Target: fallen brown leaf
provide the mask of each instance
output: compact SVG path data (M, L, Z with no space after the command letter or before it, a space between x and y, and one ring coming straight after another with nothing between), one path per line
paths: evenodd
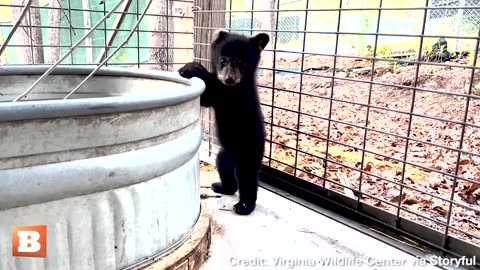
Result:
M468 159L463 159L459 161L459 165L465 166L463 165L469 165L470 164L470 160Z
M373 164L370 162L368 162L364 169L364 171L371 172L372 168L373 168Z
M480 188L480 185L473 183L472 183L468 190L465 193L468 195L472 194L474 192Z
M440 205L436 205L438 206L434 206L433 209L434 210L436 211L443 216L447 216L448 211L445 209L446 208Z
M410 205L417 204L418 202L418 200L414 198L408 198L404 200L403 203L403 204Z
M399 202L400 198L400 194L398 195L397 195L390 199L390 202L394 202L395 203ZM402 201L404 201L406 197L407 194L404 192L403 191L401 198Z
M293 174L295 170L293 167L286 166L283 170L285 172L291 174Z
M328 170L332 171L333 170L337 170L337 165L334 163L330 162L329 164L328 162Z

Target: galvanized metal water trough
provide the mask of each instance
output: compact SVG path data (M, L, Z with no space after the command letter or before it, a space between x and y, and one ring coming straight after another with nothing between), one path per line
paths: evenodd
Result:
M59 66L26 97L16 102L11 102L46 71L50 66L4 66L0 70L0 270L71 269L117 269L132 268L146 259L172 249L182 243L197 222L201 211L199 189L199 164L198 151L202 138L199 117L200 112L199 97L204 89L204 83L199 79L185 80L175 73L119 68L102 68L73 95L66 100L62 99L92 71L95 67ZM12 226L47 225L47 258L12 257Z

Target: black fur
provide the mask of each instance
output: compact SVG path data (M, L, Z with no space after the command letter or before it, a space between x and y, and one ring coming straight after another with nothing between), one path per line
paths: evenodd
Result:
M186 78L198 77L205 82L206 88L200 99L201 106L214 108L215 113L218 136L222 148L217 157L216 163L221 182L212 184L212 189L217 193L232 195L238 190L240 199L234 207L236 214L247 215L254 211L256 205L258 186L257 180L264 152L265 129L256 86L256 75L261 53L269 41L269 35L262 33L252 37L248 37L223 31L218 31L211 44L211 58L214 72L210 73L199 63L191 62L179 69L180 75Z

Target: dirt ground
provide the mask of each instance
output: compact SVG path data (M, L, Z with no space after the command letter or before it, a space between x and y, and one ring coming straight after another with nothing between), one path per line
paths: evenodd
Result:
M465 116L467 98L451 94L464 94L466 84L471 75L471 69L421 65L416 87L444 92L438 93L411 90L415 83L416 66L394 67L383 64L376 64L373 81L397 86L378 85L362 82L371 80L371 62L338 59L337 68L370 67L362 72L354 73L336 72L336 76L351 81L336 79L332 88L332 78L305 75L301 79L299 74L275 74L275 90L272 94L272 77L259 77L259 88L262 104L272 104L272 95L274 107L273 111L272 158L278 161L271 164L275 167L299 177L353 197L361 184L362 201L396 214L400 202L402 207L401 216L416 221L444 232L447 221L453 227L449 229L449 235L480 245L480 100L470 98L468 112ZM303 68L333 65L333 58L307 57ZM457 159L461 165L457 175L470 181L457 179L454 192L452 213L449 221L449 211ZM300 68L300 61L289 61L280 59L276 64L277 69ZM272 122L272 109L268 106L262 106L266 122ZM464 132L461 149L472 154L455 152L459 148L463 128ZM469 59L462 59L448 64L466 65ZM333 76L332 72L315 71L310 74ZM406 160L412 164L404 166L403 161L407 150ZM368 130L365 138L365 128L368 113ZM465 126L461 124L466 116L466 123L474 126ZM401 198L400 192L402 180L404 185ZM330 97L334 97L330 113ZM409 112L413 109L413 115L410 120ZM267 144L267 156L271 153ZM267 125L269 137L271 127ZM476 78L473 85L479 84ZM326 155L329 161L324 162ZM327 147L327 137L330 141Z

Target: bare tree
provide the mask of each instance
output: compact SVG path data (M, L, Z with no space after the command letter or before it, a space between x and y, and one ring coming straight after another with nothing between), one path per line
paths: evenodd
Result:
M48 23L49 29L47 35L47 56L46 63L54 63L59 60L60 50L60 46L59 48L60 40L60 30L62 13L61 8L64 0L50 0L49 6L54 9L49 9Z
M40 27L41 23L40 16L40 9L31 7L29 11L21 22L21 27L18 28L15 34L15 38L17 42L17 45L24 45L17 48L19 54L25 64L39 64L44 63L44 55L42 46L42 32ZM11 4L19 6L21 7L12 7L12 16L14 21L17 21L21 13L24 0L11 0ZM32 6L39 6L39 0L33 0ZM35 27L29 27L31 26L37 26Z
M154 25L154 29L149 38L149 46L151 47L150 52L149 62L159 64L154 67L163 70L173 70L173 49L174 45L173 38L173 26L174 22L172 17L166 17L171 16L173 3L169 0L153 0L148 12L150 14L157 14L161 16L155 16L152 25Z

